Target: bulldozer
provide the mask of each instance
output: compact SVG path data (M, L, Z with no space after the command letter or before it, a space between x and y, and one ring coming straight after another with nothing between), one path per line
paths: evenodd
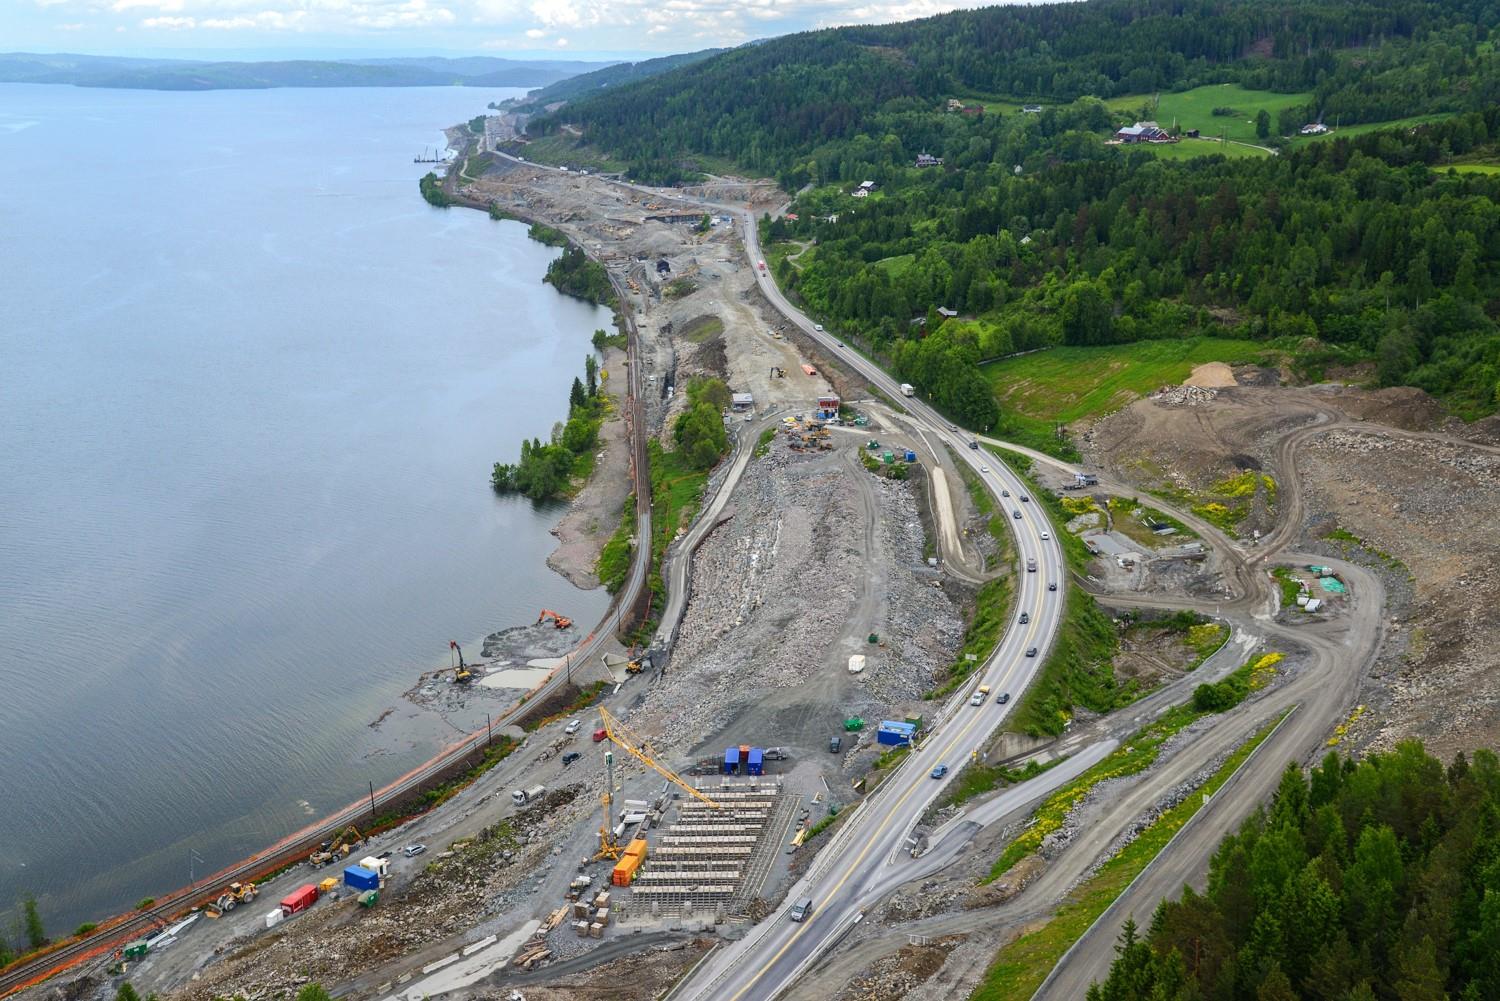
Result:
M241 903L249 904L257 897L257 886L252 882L241 883L235 882L230 884L226 891L215 900L211 908L222 914L232 910Z
M323 842L319 849L310 855L309 862L315 866L321 866L347 857L358 842L362 842L365 838L355 826L351 825L341 832L332 842Z
M572 620L553 611L545 608L540 611L536 624L540 624L549 617L553 620L555 628L560 629L564 629L569 628L572 624Z

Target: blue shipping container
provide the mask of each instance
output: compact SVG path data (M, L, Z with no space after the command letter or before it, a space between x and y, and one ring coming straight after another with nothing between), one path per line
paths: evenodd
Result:
M905 453L905 461L909 463L916 461L916 453L912 450L907 450Z
M740 761L738 747L727 748L724 756L723 769L723 774L736 774Z
M373 871L357 865L344 868L344 884L359 890L378 890L380 885L379 875Z
M764 753L762 748L752 747L749 752L747 762L747 773L752 776L759 776L763 774Z
M915 725L903 722L891 721L884 721L879 724L877 731L877 743L884 745L899 746L911 743L915 736L917 729Z

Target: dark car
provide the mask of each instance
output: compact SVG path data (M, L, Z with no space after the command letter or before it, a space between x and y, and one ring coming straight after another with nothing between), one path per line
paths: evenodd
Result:
M1006 692L1002 692L997 696L996 701L999 704L1006 704L1010 699L1010 693Z
M1023 611L1020 615L1019 620L1020 624L1028 624L1030 620L1029 613Z
M1017 509L1013 511L1013 518L1019 520L1022 516L1020 511Z
M1008 498L1010 495L1008 489L1002 489L1002 497Z
M840 735L835 735L830 739L829 746L830 753L836 754L840 752L842 739Z
M1038 653L1038 649L1035 647L1030 647L1026 652L1026 657L1031 658L1036 657Z
M1057 591L1057 586L1056 582L1050 582L1048 585L1048 591Z
M969 448L977 450L979 447L977 440L971 440L969 444Z
M1020 500L1023 502L1029 502L1029 496L1025 494L1020 495Z
M946 776L949 770L947 764L938 764L932 771L930 776L934 779L940 779Z
M580 752L568 752L563 755L561 760L564 766L568 766L581 757Z

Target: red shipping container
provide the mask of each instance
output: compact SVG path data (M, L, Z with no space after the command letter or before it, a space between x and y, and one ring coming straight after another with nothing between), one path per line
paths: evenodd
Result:
M307 909L318 899L319 893L317 886L312 884L306 884L294 891L282 900L280 904L282 910L285 915L290 916Z

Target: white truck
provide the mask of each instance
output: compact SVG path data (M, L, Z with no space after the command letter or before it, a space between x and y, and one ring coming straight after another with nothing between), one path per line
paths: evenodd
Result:
M536 785L526 789L517 789L512 792L512 798L514 803L519 806L539 800L546 794L547 790L544 785Z
M916 394L913 385L908 383L904 383L900 385L900 389L903 396L908 397L912 397Z

